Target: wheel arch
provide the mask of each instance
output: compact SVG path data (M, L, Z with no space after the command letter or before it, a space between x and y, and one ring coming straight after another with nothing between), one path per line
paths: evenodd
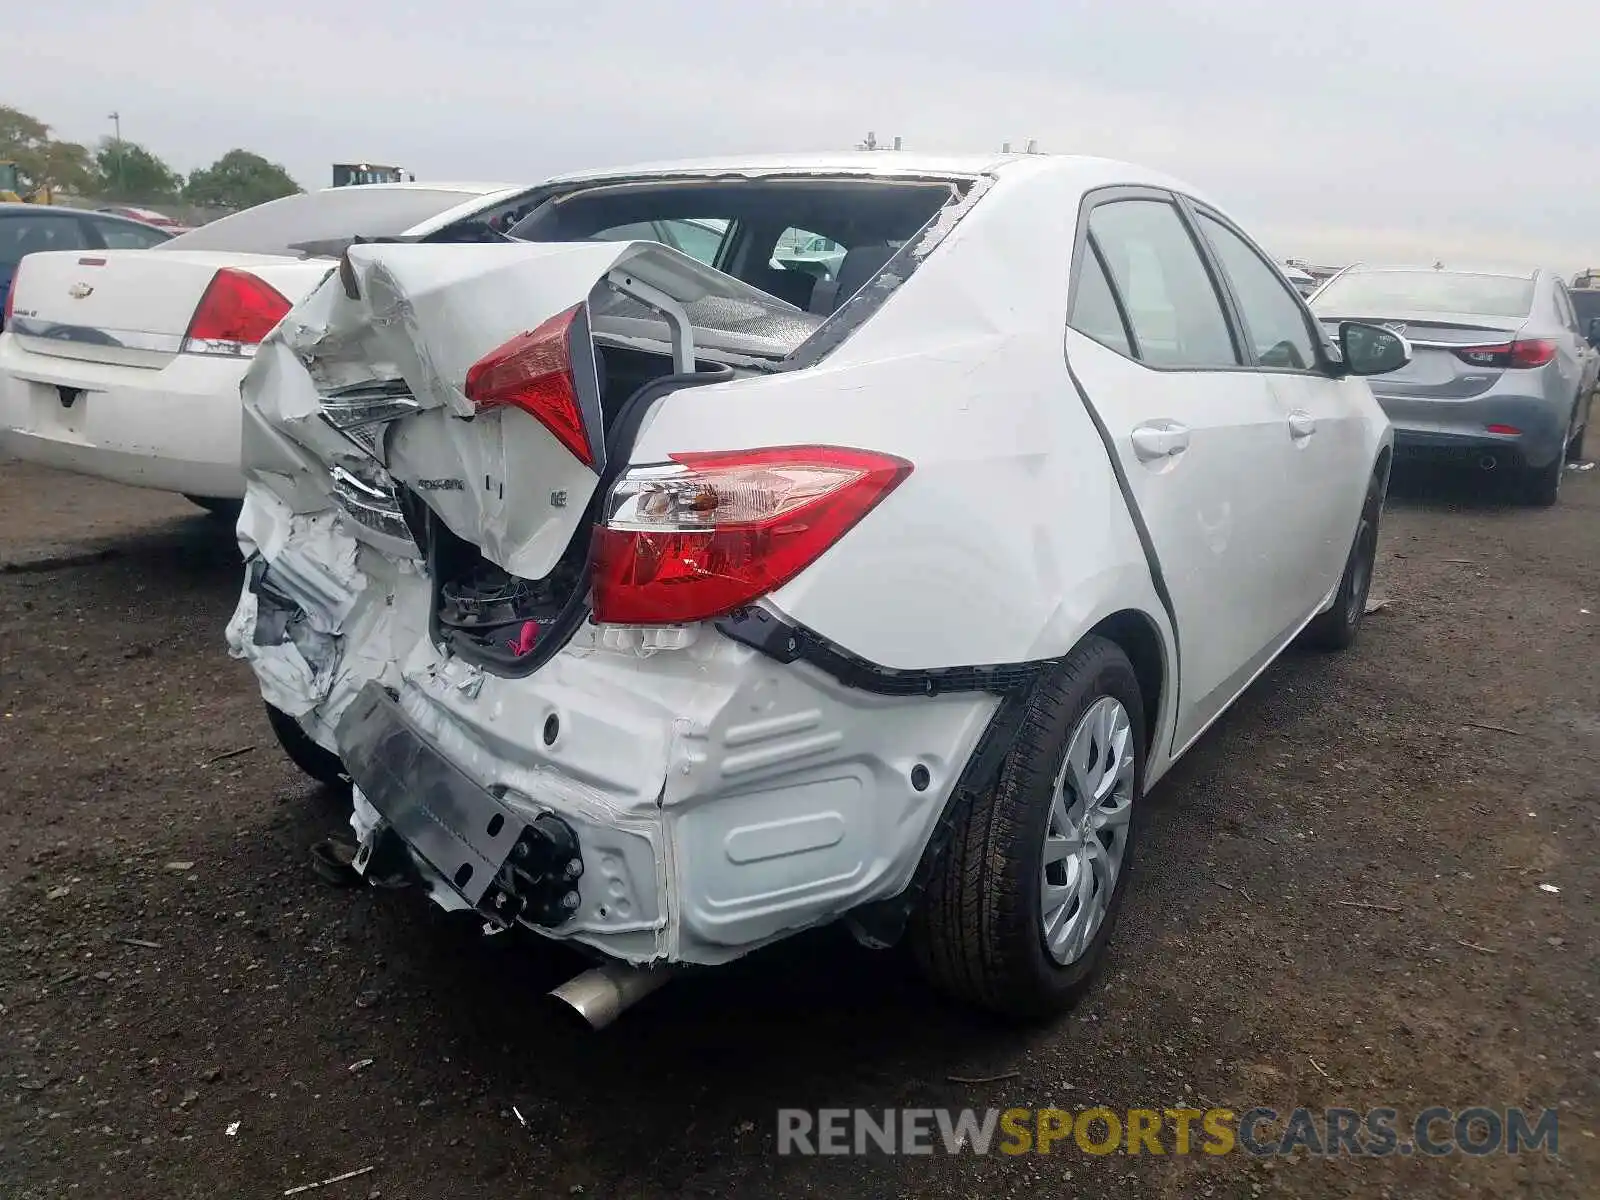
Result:
M1136 609L1122 609L1105 617L1087 632L1089 636L1099 636L1117 645L1128 658L1139 685L1144 712L1145 746L1147 758L1156 742L1169 677L1168 656L1158 626L1150 616Z

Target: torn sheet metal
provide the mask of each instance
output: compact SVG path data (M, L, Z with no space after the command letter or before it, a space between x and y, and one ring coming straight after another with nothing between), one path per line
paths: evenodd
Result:
M358 545L331 512L309 515L296 514L272 494L254 489L248 494L238 525L239 546L246 559L246 575L240 601L224 635L231 655L250 661L259 678L264 699L291 716L302 717L328 698L340 662L338 640L355 605L368 590L369 580L358 564Z
M619 290L656 308L671 325L677 357L692 362L693 346L682 306L712 295L770 308L782 302L656 242L488 245L360 245L350 248L347 264L358 297L352 298L338 272L328 278L265 342L242 386L246 403L325 462L346 472L333 483L334 498L353 521L395 542L400 538L398 507L381 494L386 485L349 462L349 451L359 451L421 497L454 534L479 546L485 557L515 576L538 579L549 572L582 520L602 462L581 463L542 423L513 408L478 415L464 394L467 371L488 353L600 291ZM402 384L408 401L389 425L355 436L342 398L360 389Z
M331 636L311 634L300 626L292 633L285 627L278 642L263 644L256 637L260 626L259 599L247 582L235 612L225 631L225 639L231 656L249 661L257 677L263 700L287 714L299 718L311 712L329 693L336 656Z

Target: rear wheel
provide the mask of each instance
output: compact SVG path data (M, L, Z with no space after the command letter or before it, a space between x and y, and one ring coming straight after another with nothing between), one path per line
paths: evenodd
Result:
M314 741L293 717L267 703L266 708L270 725L282 748L293 763L305 774L314 780L330 787L341 788L348 785L349 778L340 759Z
M1357 533L1331 607L1310 622L1302 635L1302 642L1316 650L1341 651L1354 645L1364 616L1375 564L1382 507L1382 489L1376 477L1365 501Z
M1020 729L1003 762L996 786L958 818L953 841L933 879L913 929L913 946L925 973L937 987L960 1000L1015 1020L1033 1020L1067 1009L1087 985L1109 939L1125 890L1132 859L1133 809L1142 789L1144 769L1143 699L1131 664L1118 645L1092 636L1033 688Z
M242 500L234 498L203 497L190 495L184 495L190 502L205 510L208 515L220 522L233 523L237 521L242 509Z
M1587 427L1587 422L1576 430L1568 442L1565 456L1566 462L1583 462L1583 450Z
M1559 452L1547 467L1527 469L1524 482L1526 502L1535 507L1551 507L1558 502L1568 454Z

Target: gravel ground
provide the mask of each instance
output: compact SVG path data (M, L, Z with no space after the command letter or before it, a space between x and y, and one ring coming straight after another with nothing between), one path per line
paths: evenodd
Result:
M278 1196L291 1187L368 1166L372 1171L316 1191L318 1197L769 1195L1307 1197L1526 1195L1546 1200L1600 1195L1600 928L1596 766L1600 761L1600 685L1592 668L1600 617L1600 472L1574 473L1556 511L1521 510L1470 480L1401 476L1385 522L1374 613L1355 652L1336 658L1289 653L1150 796L1138 877L1099 987L1052 1028L1017 1034L953 1010L927 995L897 954L870 954L830 930L805 936L713 975L673 983L597 1038L554 1023L540 996L574 969L574 958L542 942L480 938L408 894L332 888L311 873L308 846L344 823L339 799L298 778L274 745L247 669L224 656L220 635L240 582L231 536L181 501L9 464L0 468L0 1191L17 1198ZM1559 1107L1561 1154L1323 1159L1085 1154L802 1158L774 1153L778 1107L1173 1107L1181 1101L1230 1107Z

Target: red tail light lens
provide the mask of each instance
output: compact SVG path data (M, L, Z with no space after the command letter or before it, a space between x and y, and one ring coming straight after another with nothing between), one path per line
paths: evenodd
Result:
M1455 355L1471 365L1507 369L1524 369L1542 367L1553 359L1557 351L1556 342L1546 339L1518 339L1505 343L1490 345L1454 348Z
M1514 368L1534 368L1543 366L1553 360L1558 349L1555 341L1543 339L1516 340L1510 344L1510 365Z
M261 279L242 270L225 268L217 271L208 286L192 318L182 346L183 352L232 356L244 355L261 342L293 306L282 294Z
M847 448L805 446L673 456L674 465L634 469L620 479L609 497L609 518L595 535L594 620L620 624L676 624L708 619L730 612L787 583L826 552L909 474L913 465L897 457Z
M532 331L518 335L474 364L467 372L464 392L479 412L502 406L518 407L539 421L586 466L594 466L594 453L589 440L574 379L571 356L571 326L583 307L579 305L550 318Z

